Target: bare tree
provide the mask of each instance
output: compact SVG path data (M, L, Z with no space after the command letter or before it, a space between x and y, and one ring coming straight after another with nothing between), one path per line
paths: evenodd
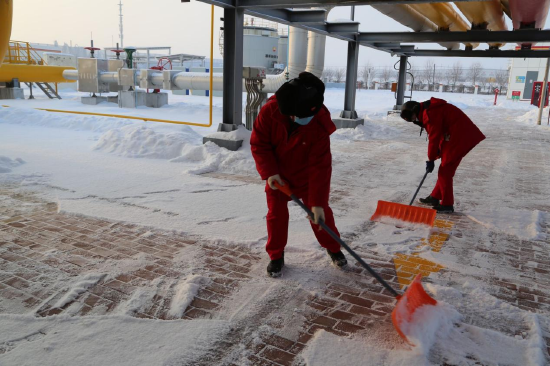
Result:
M360 73L360 77L364 82L367 87L368 90L370 82L370 81L373 76L374 68L369 60L367 63L361 68Z
M325 68L323 71L322 75L322 79L325 80L327 81L325 82L331 82L334 78L334 69L332 68Z
M497 70L495 74L495 77L496 83L500 91L501 94L502 92L503 87L507 87L507 86L509 79L509 70Z
M427 59L422 73L424 82L428 85L428 90L435 90L435 85L434 87L435 82L434 80L435 62L431 59Z
M449 71L450 71L451 81L453 86L452 91L454 92L455 87L462 75L463 70L460 61L458 61L454 63Z
M471 65L468 71L468 76L472 82L472 83L475 89L476 81L478 81L483 76L483 72L482 65L478 62L476 62Z
M386 89L388 88L388 84L392 76L392 70L389 66L385 66L380 72L380 77L384 83L384 85Z
M370 77L370 83L369 87L372 88L376 87L375 86L375 80L378 76L380 71L373 67Z
M336 83L341 83L344 79L346 72L347 71L343 68L336 68L334 71L334 78Z

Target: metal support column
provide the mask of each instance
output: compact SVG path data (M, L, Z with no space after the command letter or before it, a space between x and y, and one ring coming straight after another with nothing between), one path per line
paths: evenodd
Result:
M346 78L344 108L340 115L340 118L333 119L334 122L337 128L354 128L358 125L363 124L364 120L359 118L355 109L358 69L359 50L360 44L354 41L348 42L348 52Z
M218 132L230 132L235 130L242 124L243 80L243 47L244 25L244 9L240 8L224 8L224 45L223 56L224 60L223 67L223 117L222 122L218 127ZM205 136L202 143L212 142L219 146L234 151L238 150L242 146L243 140L236 140Z
M408 56L401 56L400 59L399 73L397 86L396 103L394 110L400 110L402 105L404 104L404 98L406 86L406 78L407 62Z
M232 131L242 124L242 96L243 90L242 86L243 72L243 40L244 10L237 8L224 8L224 54L223 77L223 122L218 129L221 131Z

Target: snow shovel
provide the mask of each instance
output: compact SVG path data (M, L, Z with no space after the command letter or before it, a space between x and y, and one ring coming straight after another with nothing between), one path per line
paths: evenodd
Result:
M433 227L437 212L436 210L427 208L412 206L413 203L429 172L427 170L409 205L400 204L398 203L379 200L376 211L371 218L371 221L381 221L384 217L417 224L425 224Z
M360 257L333 231L320 219L319 225L335 240L375 278L379 282L397 299L397 303L392 313L392 321L398 333L407 343L413 345L407 338L402 329L404 325L410 322L415 311L419 308L425 305L436 305L437 301L428 295L421 284L421 274L418 274L414 280L403 294L400 294L395 290L375 271ZM313 213L297 196L293 194L288 184L282 186L277 182L273 183L279 190L287 195L307 213L311 218L315 217Z

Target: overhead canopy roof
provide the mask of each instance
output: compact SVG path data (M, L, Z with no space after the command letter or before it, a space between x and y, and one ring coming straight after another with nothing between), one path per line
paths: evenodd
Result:
M550 57L550 51L518 50L479 50L437 49L431 50L417 49L413 44L430 43L487 43L493 46L497 44L512 43L522 43L527 44L541 42L550 42L550 31L543 31L539 29L529 29L518 31L496 30L498 31L482 30L418 32L359 32L360 22L352 21L326 21L326 10L318 7L354 6L371 5L376 7L383 4L387 7L409 5L447 3L468 4L493 3L495 0L386 0L314 0L198 0L225 8L242 9L246 14L262 18L319 33L346 41L355 41L364 46L397 55L410 56L485 57L545 57ZM522 5L525 9L540 6L539 18L544 18L542 24L546 19L549 0L523 0ZM508 0L500 0L505 14L510 15ZM534 28L535 24L527 25L527 28ZM413 45L405 45L401 43L412 43ZM466 7L456 5L462 9Z

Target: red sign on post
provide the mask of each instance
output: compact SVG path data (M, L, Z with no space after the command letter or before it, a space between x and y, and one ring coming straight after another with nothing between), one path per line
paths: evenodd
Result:
M538 81L533 83L533 88L531 100L531 104L536 106L540 106L541 102L542 89L543 87L544 82L540 82ZM546 94L544 107L548 107L549 102L548 83L547 86L547 90Z

